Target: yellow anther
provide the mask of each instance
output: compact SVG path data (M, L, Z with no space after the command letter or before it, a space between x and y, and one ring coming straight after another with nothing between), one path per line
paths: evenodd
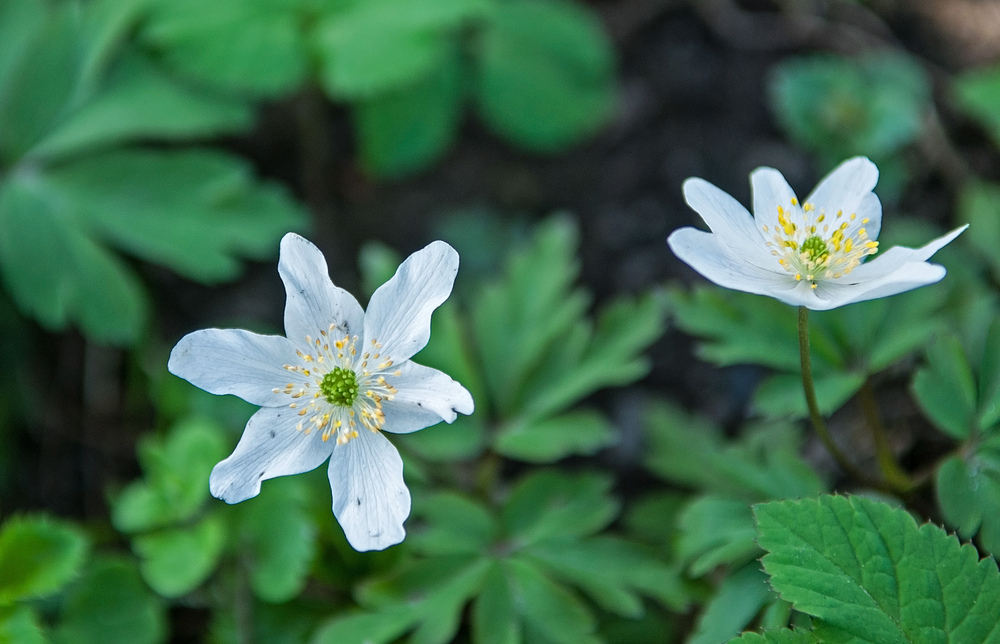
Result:
M793 197L791 199L791 203L793 206L797 206L799 202L798 202L797 198Z

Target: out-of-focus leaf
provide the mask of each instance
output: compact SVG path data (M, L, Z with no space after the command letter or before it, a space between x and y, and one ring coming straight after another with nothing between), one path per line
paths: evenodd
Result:
M722 564L741 565L758 557L761 551L756 544L752 512L749 503L736 499L707 495L699 497L686 507L679 517L679 536L677 544L678 558L687 564L691 576L700 577Z
M103 91L64 120L30 152L33 157L53 158L83 151L97 147L144 139L175 139L181 137L200 137L217 135L248 127L252 115L246 105L186 88L167 78L147 61L137 56L124 59Z
M965 184L960 192L957 207L956 220L969 224L975 234L967 235L966 242L972 245L987 262L995 276L1000 276L1000 258L996 252L997 245L1000 241L1000 184L980 181L970 181Z
M0 609L0 644L46 644L46 639L37 615L33 610L26 606L17 606L11 608L5 607Z
M634 539L646 544L655 546L668 562L674 558L675 545L678 537L678 528L677 524L680 513L689 501L687 495L675 492L660 492L644 498L628 507L624 520L628 532Z
M172 67L211 86L272 96L288 92L302 83L307 72L307 55L303 32L304 15L301 0L215 0L208 2L197 0L155 0L141 37Z
M480 37L478 52L478 102L481 115L489 125L513 142L530 150L548 152L560 150L593 134L608 121L616 100L613 49L596 16L578 4L557 0L512 0L497 4L487 27Z
M485 508L469 499L452 492L441 492L423 500L417 500L414 510L414 525L409 526L408 542L421 553L431 556L484 554L499 535L499 523Z
M771 80L771 103L778 120L793 138L806 147L822 155L828 163L858 154L884 158L918 137L924 115L930 105L930 85L925 73L917 63L903 55L876 52L853 60L828 56L816 56L789 60L778 66Z
M691 416L666 403L658 403L648 408L646 425L649 433L650 448L644 464L656 474L670 481L687 485L709 492L728 495L751 502L766 499L809 496L823 491L826 487L814 470L797 455L799 432L791 425L773 424L748 431L742 442L724 443L717 428L702 419Z
M912 383L913 391L920 406L939 428L954 438L960 440L967 438L973 429L977 403L976 383L970 366L958 339L953 336L942 336L930 345L927 352L928 366L917 372Z
M63 606L61 623L55 634L55 641L61 644L154 644L164 641L166 636L166 617L163 605L147 588L132 564L125 559L107 557L95 561L81 580L69 593Z
M413 622L412 611L403 607L377 613L369 612L361 612L345 616L339 616L332 619L319 628L311 640L311 644L344 644L357 642L367 644L388 644L394 641L409 628Z
M1000 145L1000 64L990 67L968 71L956 77L954 81L953 90L958 102L965 111L983 124L991 134L998 145Z
M808 415L808 409L803 390L801 375L785 374L777 374L769 377L759 386L754 395L754 406L764 415L771 418L800 418ZM856 373L821 373L813 377L818 406L822 414L829 415L844 405L864 384L865 375Z
M208 497L208 482L211 469L227 454L223 429L213 422L196 418L190 418L176 424L165 439L147 439L139 447L139 456L147 477L126 487L112 505L112 519L116 528L125 532L138 532L186 520L192 517Z
M687 644L716 644L736 635L746 626L769 600L773 598L773 594L767 584L767 577L759 568L757 563L753 562L730 574L722 583L699 617L695 630Z
M510 581L515 602L522 613L526 626L538 632L549 641L559 644L595 644L600 641L594 636L596 625L593 615L575 595L552 581L532 566L517 560L510 560L501 564Z
M353 106L353 116L359 143L362 162L374 174L386 177L397 177L422 169L440 158L454 142L461 122L464 93L463 87L464 73L461 58L452 46L448 46L431 61L432 65L417 80L355 102Z
M507 532L522 543L527 544L558 537L576 537L594 533L609 524L618 512L618 503L608 494L612 480L598 474L586 473L571 475L545 470L530 473L521 479L512 490L503 510L502 518Z
M154 532L133 537L133 547L141 559L140 569L145 580L160 595L171 598L178 597L195 589L205 581L215 568L226 542L228 532L225 523L220 515L210 515L192 526L162 529Z
M537 422L521 422L505 426L498 432L494 447L499 453L508 457L535 463L549 463L574 454L590 455L614 442L615 438L614 430L603 414L593 411L579 410L569 412Z
M952 456L942 464L936 474L938 503L947 524L954 527L963 538L970 538L977 534L983 550L993 554L1000 553L1000 436L994 434L983 441L973 452L960 456Z
M473 603L472 625L475 644L520 644L521 640L520 628L514 596L507 576L501 566L497 565L492 567L486 578L482 591Z
M47 4L42 0L0 0L0 89L11 86L10 76L16 73L28 51L29 44L36 38L46 22Z
M287 478L273 481L263 488L259 496L242 503L240 521L241 549L250 569L250 581L255 595L266 601L277 603L288 601L300 593L306 581L310 564L316 552L316 530L307 509L300 479Z
M995 640L1000 604L1000 576L993 558L980 560L977 550L969 544L964 546L937 526L926 524L919 526L906 511L860 497L823 496L815 499L766 503L755 506L760 545L770 553L762 560L774 589L797 610L815 616L814 631L822 642L913 642L932 637L941 641L977 643Z
M816 644L818 641L815 636L811 632L802 630L781 629L779 630L768 630L761 633L745 633L741 636L730 640L727 644Z
M84 560L87 548L86 540L78 529L64 522L42 516L22 516L8 520L0 531L0 606L8 605L19 600L46 596L58 590L76 576Z

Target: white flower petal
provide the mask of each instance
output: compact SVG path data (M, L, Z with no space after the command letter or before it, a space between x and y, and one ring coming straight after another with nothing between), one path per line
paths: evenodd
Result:
M381 345L380 353L399 364L408 359L425 346L430 336L430 321L432 312L447 299L451 292L458 269L459 259L457 252L445 242L437 241L414 253L401 264L392 278L376 290L371 299L364 319L364 336L366 344L376 339Z
M751 184L754 216L757 228L761 229L765 226L772 230L779 226L778 219L778 206L788 209L796 195L780 172L772 168L762 167L752 171L750 178Z
M683 185L683 191L686 203L699 214L713 232L718 236L718 240L731 248L744 251L748 260L764 268L774 265L775 261L766 250L766 241L761 230L757 225L753 217L740 203L727 193L714 185L699 178L688 178Z
M404 483L402 460L395 448L383 435L361 428L357 438L335 448L328 468L333 500L333 511L352 547L358 551L381 550L402 541L405 536L403 524L410 512L410 494Z
M920 261L903 265L894 272L876 279L855 285L842 285L829 282L819 285L818 290L825 291L825 296L830 298L824 302L836 302L824 308L809 306L816 310L824 310L852 303L887 297L938 282L946 275L946 270L943 266Z
M168 362L168 370L204 390L217 395L233 394L255 405L272 406L284 404L288 396L273 393L273 388L281 388L290 382L295 382L296 376L284 369L282 365L295 363L298 359L293 345L285 337L260 335L244 330L205 329L193 332L183 337L172 350Z
M850 274L833 282L838 284L866 282L884 277L893 273L908 264L923 262L928 259L963 232L969 226L966 225L955 229L920 248L916 249L900 246L893 247L883 253L879 253L871 260L858 267Z
M392 400L383 401L383 410L386 419L383 430L395 433L409 433L445 421L452 424L459 413L470 415L474 410L474 402L469 392L460 384L441 371L411 362L407 362L400 366L401 375L390 379L390 383L399 391Z
M322 442L320 432L305 433L296 429L296 424L303 419L293 410L285 406L276 408L262 408L251 417L237 446L230 456L216 465L210 476L210 488L212 495L230 504L237 503L259 494L262 480L309 471L317 467L330 456L334 444L333 440Z
M708 279L721 286L750 293L769 295L781 299L781 294L795 288L796 281L789 274L765 270L744 262L727 254L726 249L713 234L686 227L674 231L668 239L668 244L677 257Z
M854 213L861 217L858 211L864 198L871 193L878 181L879 172L875 164L865 157L855 157L840 164L821 181L807 198L806 201L814 205L817 211L824 211L831 216L842 210L845 216ZM878 222L881 222L881 208L879 208Z
M285 330L288 338L300 348L305 348L307 334L317 340L321 330L328 331L331 324L336 325L338 335L361 335L363 325L364 311L353 296L343 289L334 286L329 276L327 264L321 251L309 241L294 233L287 233L281 241L278 270L285 287L287 296L284 317Z

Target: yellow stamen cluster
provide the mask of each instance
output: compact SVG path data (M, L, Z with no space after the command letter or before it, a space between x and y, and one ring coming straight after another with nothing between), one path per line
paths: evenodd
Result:
M837 279L849 274L860 265L866 256L875 254L878 250L878 241L869 240L865 225L869 223L868 217L857 220L857 214L845 215L841 210L828 220L827 213L821 209L818 213L812 203L803 203L800 208L798 201L793 198L789 208L777 205L778 225L772 228L766 225L761 228L769 238L767 245L782 267L799 281L806 280L814 290L820 280Z
M305 337L308 351L298 350L299 364L284 364L284 369L294 375L284 388L274 388L272 393L284 393L294 400L287 405L303 418L296 424L296 429L308 435L313 431L322 432L321 439L327 442L335 433L337 445L342 445L357 437L359 425L373 432L379 432L386 421L381 403L393 399L398 391L385 378L402 375L398 369L390 371L394 361L380 353L382 345L372 338L370 349L358 355L358 336L347 336L331 341L331 335L337 330L333 324L327 330L321 331L319 338Z

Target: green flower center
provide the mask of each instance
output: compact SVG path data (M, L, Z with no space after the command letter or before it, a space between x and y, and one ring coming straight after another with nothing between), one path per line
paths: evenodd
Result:
M801 246L801 251L808 254L810 262L814 262L828 255L829 251L825 242L818 236L815 235L805 240Z
M358 387L356 375L352 370L340 367L336 367L331 371L325 374L320 385L321 391L330 404L346 407L351 407L358 396Z

